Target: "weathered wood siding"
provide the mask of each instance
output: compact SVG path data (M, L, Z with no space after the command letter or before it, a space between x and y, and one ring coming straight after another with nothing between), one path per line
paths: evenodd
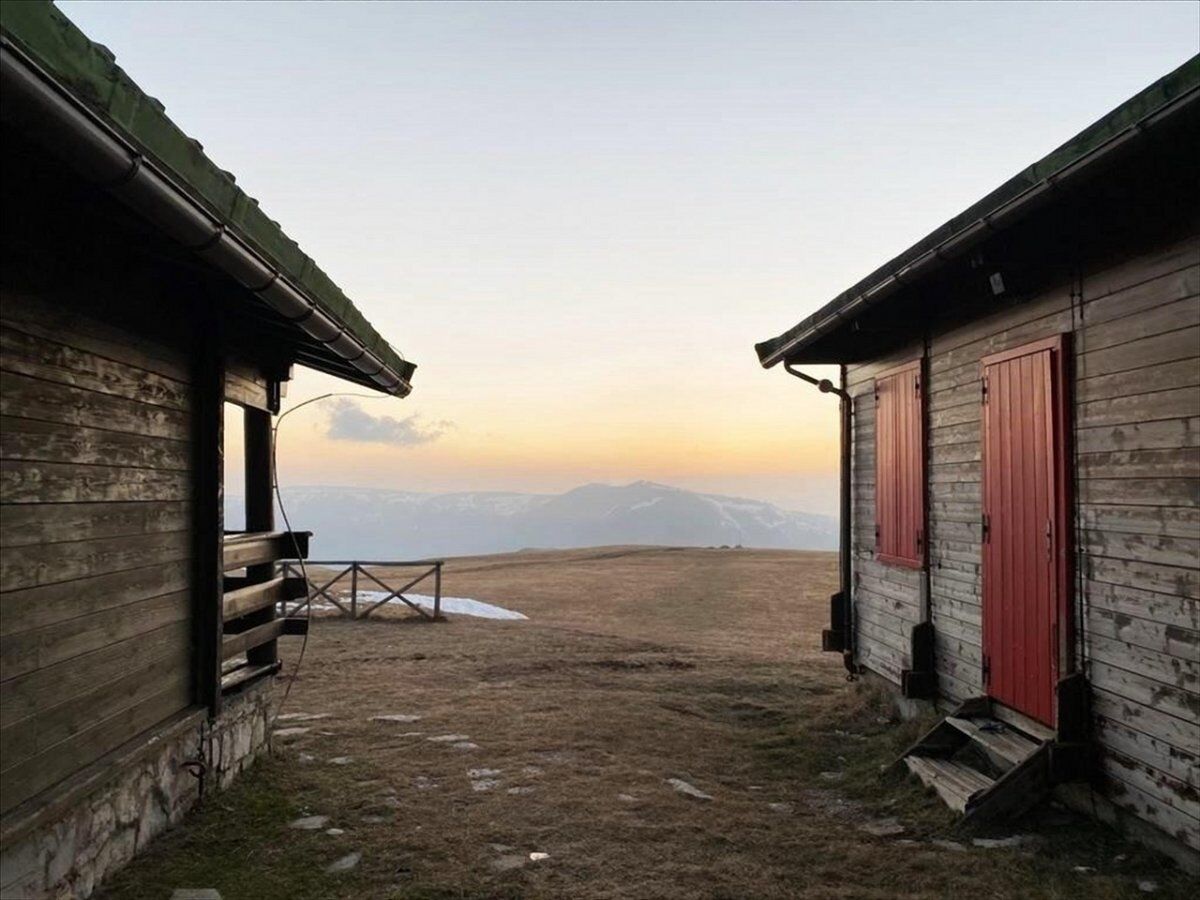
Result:
M191 705L191 587L192 393L185 353L69 311L60 304L5 287L0 295L0 780L5 811L67 777L158 722Z
M981 694L980 357L1062 332L1073 333L1077 574L1073 601L1080 655L1089 680L1106 796L1200 850L1200 469L1200 238L1193 234L1179 242L1083 272L1077 280L1053 286L1025 302L930 334L928 393L930 616L936 628L938 690L948 702ZM905 627L920 616L918 573L877 563L873 553L873 426L871 407L873 374L918 352L916 345L869 364L848 367L847 380L856 399L854 462L854 573L859 661L895 682L906 659Z
M1182 242L1085 277L1075 339L1079 578L1084 613L1080 637L1092 698L1109 798L1200 850L1200 237L1194 234Z
M922 356L922 343L917 341L866 365L849 367L847 371L847 390L853 398L852 436L852 590L858 661L897 684L901 683L901 670L911 667L910 636L912 626L921 621L921 570L884 563L876 559L876 512L875 491L876 465L874 381L875 375Z

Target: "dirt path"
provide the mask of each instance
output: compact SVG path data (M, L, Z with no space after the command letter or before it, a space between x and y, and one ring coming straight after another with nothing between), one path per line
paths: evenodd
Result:
M880 779L879 768L917 726L895 727L871 692L847 684L837 661L814 652L836 569L832 555L737 551L606 552L533 554L457 561L448 568L444 593L492 602L527 614L528 622L458 618L432 625L407 617L355 622L318 620L282 722L274 745L274 757L118 878L109 896L163 897L175 886L217 886L225 897L474 897L650 898L735 897L1133 896L1137 880L1154 877L1161 897L1180 886L1152 870L1150 861L1104 832L1063 817L1017 849L982 849L956 837L941 807L909 785ZM289 828L289 821L312 815L329 817L313 830ZM362 854L346 873L325 873L328 864Z

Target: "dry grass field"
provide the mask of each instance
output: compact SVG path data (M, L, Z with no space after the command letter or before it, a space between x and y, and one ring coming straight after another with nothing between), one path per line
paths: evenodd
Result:
M880 772L922 724L891 722L886 702L862 682L848 683L839 660L816 651L837 569L832 554L733 550L602 548L451 560L447 565L443 594L482 600L525 613L528 622L459 617L432 624L390 607L365 622L319 617L278 727L309 730L274 738L272 754L227 793L208 797L203 808L104 888L104 898L166 898L177 887L216 887L225 898L674 898L1143 897L1137 882L1154 881L1157 896L1185 895L1188 885L1167 867L1103 829L1054 809L1001 834L1026 836L1018 847L977 848L936 802L906 780ZM288 827L304 815L329 817L314 831ZM362 854L353 869L330 873L328 865L351 854ZM294 672L299 642L288 641L285 673ZM709 799L682 794L668 779L687 783ZM371 721L373 716L419 716L411 721Z

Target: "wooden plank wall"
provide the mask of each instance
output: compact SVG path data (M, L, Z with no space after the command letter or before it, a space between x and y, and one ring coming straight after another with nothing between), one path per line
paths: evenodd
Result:
M242 406L271 412L271 384L258 367L235 358L227 357L224 361L225 368L224 389L225 400Z
M1077 322L1075 338L1079 577L1085 611L1081 637L1109 798L1200 850L1200 236L1193 234L1187 240L1115 267L1086 275L1082 281L1082 324Z
M56 304L5 289L0 297L0 777L4 812L191 704L191 496L192 396L186 355L64 310Z
M1077 284L1062 284L1020 304L949 329L935 330L930 340L929 377L930 609L936 633L939 692L949 703L982 694L980 575L980 357L1061 332L1073 332L1075 432L1078 458L1076 542L1079 553L1076 606L1084 611L1077 637L1089 682L1107 797L1200 850L1200 239L1195 234L1173 245L1083 275ZM896 682L907 645L898 641L919 610L919 586L913 571L881 565L873 559L873 424L870 407L874 373L915 354L913 348L847 371L858 412L854 433L854 574L860 662Z
M921 356L924 348L919 340L868 364L847 366L847 390L853 399L852 436L852 590L858 661L898 685L902 669L911 668L910 638L912 626L921 621L920 586L921 572L916 569L882 563L875 558L875 487L876 471L874 379L877 374Z

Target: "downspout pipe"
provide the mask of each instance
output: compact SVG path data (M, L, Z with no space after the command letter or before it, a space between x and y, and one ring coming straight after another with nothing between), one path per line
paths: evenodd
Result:
M846 366L840 366L839 385L835 387L829 379L817 379L799 370L791 362L784 362L784 369L791 375L816 387L823 393L832 393L840 399L839 559L839 592L830 598L830 627L822 633L823 650L842 652L845 667L852 677L858 672L854 657L854 632L851 614L851 477L852 399L846 389Z
M6 39L0 42L0 79L4 93L4 118L38 139L85 178L110 192L174 239L228 275L311 338L356 369L384 393L405 397L411 390L408 373L396 372L342 325L329 316L303 288L292 283L278 267L220 221L176 183L170 175L76 101Z

